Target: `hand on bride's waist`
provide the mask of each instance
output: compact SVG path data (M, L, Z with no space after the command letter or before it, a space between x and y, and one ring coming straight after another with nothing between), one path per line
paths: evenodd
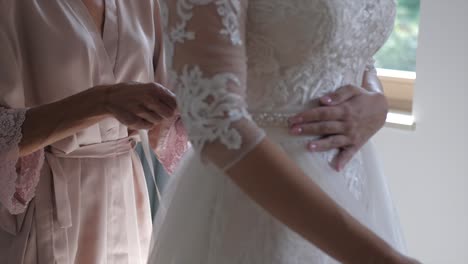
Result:
M378 92L372 92L360 87L348 85L339 88L336 92L326 95L319 99L320 103L320 107L313 107L302 112L290 118L289 122L290 126L290 133L294 135L312 135L321 136L316 140L312 140L305 146L312 152L321 152L336 149L340 150L333 160L331 165L338 171L342 170L345 166L367 141L384 125L388 109L388 105L385 96Z

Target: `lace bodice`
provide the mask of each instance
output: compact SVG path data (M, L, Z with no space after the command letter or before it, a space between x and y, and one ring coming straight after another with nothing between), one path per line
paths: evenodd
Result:
M391 32L395 13L395 4L393 0L358 0L354 1L332 0L253 0L249 1L247 34L248 80L247 100L251 112L295 112L304 108L310 100L347 84L361 85L363 71L375 52L381 47Z
M269 121L279 114L295 113L306 108L311 100L347 84L359 85L364 71L373 54L382 46L392 29L395 12L395 0L358 0L354 1L332 0L168 0L163 7L168 63L176 87L183 120L195 149L218 166L226 168L233 164L258 143L264 134L258 125L264 116Z

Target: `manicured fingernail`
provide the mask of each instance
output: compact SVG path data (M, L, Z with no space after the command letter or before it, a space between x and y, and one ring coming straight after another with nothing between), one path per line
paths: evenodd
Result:
M322 98L323 101L327 103L332 103L332 101L333 101L331 97L327 96L326 96Z
M308 147L310 151L315 151L317 149L317 145L312 143L311 145L310 143Z
M304 130L300 127L293 127L295 128L291 129L291 133L297 135L301 134L303 131Z

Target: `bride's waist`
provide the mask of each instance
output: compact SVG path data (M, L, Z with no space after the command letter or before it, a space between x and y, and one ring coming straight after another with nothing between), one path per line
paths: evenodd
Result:
M289 118L293 117L295 115L291 113L271 112L253 112L255 113L251 113L252 118L255 123L259 126L262 127L287 128L289 125Z
M308 109L316 108L320 106L318 100L311 100L304 103L289 104L279 107L275 107L272 110L271 107L258 107L252 106L248 109L252 119L256 122L258 126L263 127L280 127L287 128L289 125L289 119L294 116Z
M267 136L272 140L278 142L299 142L297 143L307 142L319 138L319 136L309 135L291 135L289 127L289 118L295 115L291 113L267 112L255 113L251 113L252 118L255 123L264 130Z
M309 135L291 135L288 130L287 128L269 127L263 129L267 137L274 142L284 145L298 145L305 148L306 145L312 141L317 139L321 137L317 136Z

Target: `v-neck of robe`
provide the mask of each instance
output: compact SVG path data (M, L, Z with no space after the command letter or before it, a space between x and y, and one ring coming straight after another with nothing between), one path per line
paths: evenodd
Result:
M117 62L117 57L120 43L119 42L119 24L118 9L116 0L105 0L104 20L104 24L102 32L102 36L90 12L84 3L80 0L73 0L79 10L83 15L85 26L95 42L97 51L102 63L104 63L105 68L115 77L115 69Z

